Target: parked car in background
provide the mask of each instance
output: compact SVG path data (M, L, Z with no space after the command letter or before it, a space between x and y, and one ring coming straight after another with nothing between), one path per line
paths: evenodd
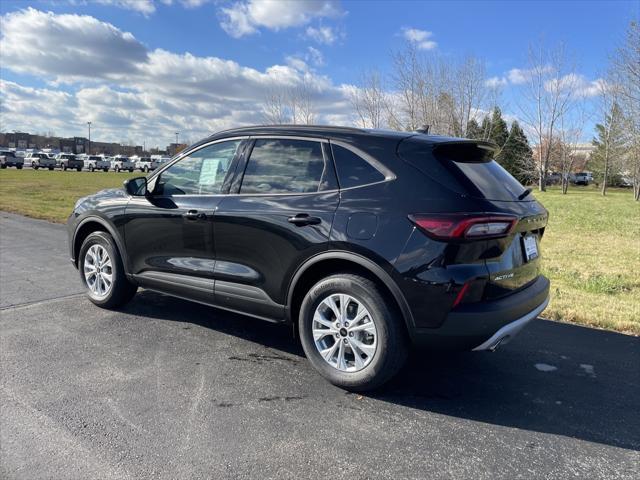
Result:
M542 275L539 250L549 214L533 195L494 160L496 145L487 142L403 132L321 126L266 126L235 129L219 133L192 146L148 176L129 179L124 188L105 190L78 200L68 221L70 255L91 302L103 308L117 308L132 299L139 286L293 327L311 364L329 381L346 389L363 390L379 387L400 370L412 345L435 349L492 350L509 341L544 310L549 300L549 281Z
M158 165L157 161L149 157L132 157L133 161L135 158L136 169L146 173L152 171L156 169Z
M29 165L34 169L37 170L40 168L47 168L52 171L56 166L56 159L50 157L47 153L33 152L28 152L24 160L24 164Z
M16 157L15 152L11 150L0 150L0 168L4 169L8 167L15 167L18 169L23 169L24 159L22 158Z
M99 155L88 155L83 160L84 164L84 168L92 172L96 170L101 170L107 173L111 166L111 163L109 159Z
M550 173L546 178L546 184L549 185L556 185L561 183L562 176L558 173Z
M572 179L570 180L576 185L584 185L586 186L593 181L592 173L590 172L579 172L574 174Z
M60 168L65 171L69 169L74 169L80 172L84 166L83 160L78 158L77 159L75 154L67 153L61 153L55 156L56 163L56 167Z
M111 163L112 168L115 172L126 171L133 172L136 167L135 161L124 155L117 155L112 158Z

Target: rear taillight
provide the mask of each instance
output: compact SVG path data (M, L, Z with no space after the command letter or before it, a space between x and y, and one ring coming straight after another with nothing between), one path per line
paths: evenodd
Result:
M414 224L430 237L440 240L470 240L501 237L510 234L517 222L517 218L512 216L503 215L467 214L417 214L408 216Z

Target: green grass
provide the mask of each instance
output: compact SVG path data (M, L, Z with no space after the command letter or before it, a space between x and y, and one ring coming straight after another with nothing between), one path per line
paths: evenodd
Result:
M543 316L552 319L582 324L640 335L640 202L634 202L630 190L610 189L604 198L594 187L575 187L563 196L558 188L552 188L545 192L535 192L536 196L550 212L549 224L541 244L543 271L552 281L552 301ZM0 210L8 211L56 222L65 222L75 202L79 198L105 188L120 187L124 179L141 174L95 172L91 173L38 171L6 169L0 171Z
M28 169L18 170L8 168L0 171L0 210L17 213L31 217L61 223L65 222L77 199L105 188L121 187L124 180L128 178L143 175L139 172L135 173L57 171L41 170L36 171Z
M610 189L604 198L595 187L576 187L569 189L567 195L562 195L560 189L552 188L545 192L536 192L535 196L549 211L549 223L541 244L543 271L552 281L552 301L543 316L552 319L582 324L634 334L640 334L640 202L634 202L631 191L622 189Z

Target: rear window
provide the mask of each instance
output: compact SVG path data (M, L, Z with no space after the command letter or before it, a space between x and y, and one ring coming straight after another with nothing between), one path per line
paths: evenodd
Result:
M466 180L470 181L479 192L481 196L488 199L501 200L518 200L518 196L526 189L519 182L500 165L496 161L492 160L491 161L478 163L475 162L469 163L458 161L452 161L452 168L458 168L463 175L462 182Z
M416 167L435 181L460 194L476 198L504 201L519 201L518 196L524 192L525 188L517 180L495 161L491 159L491 152L484 146L471 143L433 145L417 141L403 141L399 149L399 154L406 161ZM531 201L534 197L529 196L523 199Z
M13 151L2 151L0 154L1 155L9 157L15 157L15 155Z

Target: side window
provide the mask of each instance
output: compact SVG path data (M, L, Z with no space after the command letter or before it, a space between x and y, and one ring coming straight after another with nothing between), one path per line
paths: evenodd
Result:
M338 145L332 144L331 148L335 162L340 188L346 188L364 185L379 182L385 180L385 176L365 160L353 152L345 148Z
M243 178L240 193L306 193L326 190L328 182L324 159L320 142L315 141L280 139L258 139L254 145Z
M155 187L155 193L162 195L196 195L217 194L221 192L222 185L241 140L230 141L217 143L200 149L183 158L162 172Z

